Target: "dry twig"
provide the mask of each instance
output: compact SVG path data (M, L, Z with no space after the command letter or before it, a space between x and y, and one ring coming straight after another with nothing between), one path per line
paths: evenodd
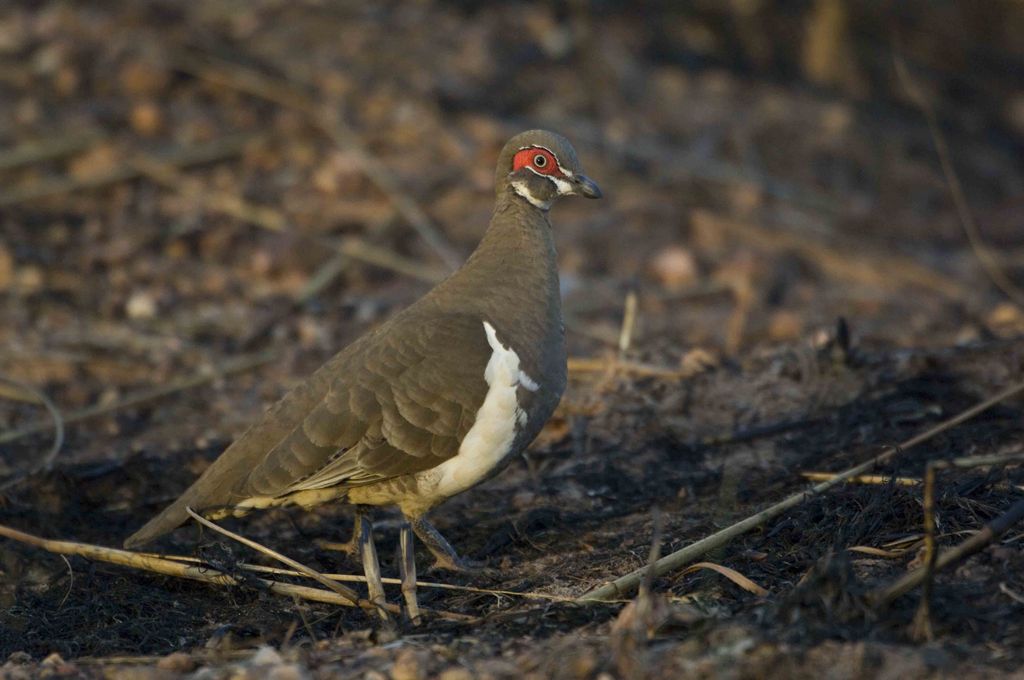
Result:
M44 539L0 524L0 536L37 547L55 554L72 555L175 577L228 586L243 585L250 580L243 581L207 565L201 566L186 564L179 561L123 550L69 541ZM256 578L254 582L274 593L307 600L347 606L351 606L351 602L337 593L320 589Z
M393 271L430 284L435 284L442 280L446 274L435 267L431 267L409 258L402 256L387 249L376 246L356 237L347 237L336 246L339 251L350 258L362 261L369 264Z
M72 555L149 572L224 586L257 585L273 593L302 600L345 606L353 606L352 601L338 592L261 578L240 578L223 572L197 558L181 556L136 552L70 541L46 539L0 524L0 536L59 555ZM296 571L242 564L238 567L251 571L296 577L306 575ZM433 609L423 609L427 613L442 618L460 622L475 621L476 617ZM361 577L328 574L328 578L336 581L347 580L359 581ZM444 584L423 584L433 587L440 587L458 590L474 590L464 586L448 586ZM398 606L388 605L389 611L398 612ZM387 582L399 583L397 579L386 579ZM508 594L518 594L508 590Z
M637 318L638 298L635 290L630 290L627 294L625 299L623 317L618 342L619 358L624 358L626 352L630 349L635 331Z
M897 74L909 96L921 110L926 120L935 149L960 222L975 256L990 279L1002 292L1020 308L1024 309L1024 289L1015 284L1002 269L997 258L986 245L970 208L962 185L956 172L949 147L939 124L938 118L933 106L914 80L901 53L898 35L894 34L894 40L897 48L894 52L894 63Z
M327 578L318 572L259 543L223 528L198 514L190 507L186 507L186 512L198 523L239 543L268 556L275 560L286 564L293 569L314 580L331 590L348 599L351 604L356 605L366 610L375 610L375 604L362 598L354 591Z
M110 404L96 404L63 415L63 421L66 425L103 415L160 398L205 384L223 376L244 372L261 366L275 359L277 355L273 352L262 352L228 360L218 367L200 371L193 375L160 386L142 390ZM49 421L41 421L16 429L0 433L0 444L5 444L23 437L40 433L51 429L52 425Z
M865 284L886 290L890 290L894 282L903 285L922 287L935 291L951 299L963 299L965 295L961 286L947 277L904 257L874 252L867 256L850 249L840 251L824 244L812 241L805 237L765 228L755 224L720 216L705 210L694 210L691 214L692 222L702 224L711 232L725 231L733 234L748 244L770 250L787 250L795 252L837 278Z
M462 259L447 242L443 235L420 205L401 186L390 170L366 149L356 134L334 111L320 107L311 98L288 83L237 65L191 54L180 54L177 67L196 77L299 111L308 117L313 124L339 147L345 149L357 159L365 174L388 198L397 211L441 258L450 269L457 268Z
M862 463L837 474L833 479L816 484L808 490L794 494L759 512L658 560L654 567L658 575L673 571L692 562L705 553L725 545L735 538L779 516L789 509L820 493L889 461L901 452L918 445L974 417L997 404L1024 391L1024 381L1008 388L964 411ZM646 567L629 573L590 591L581 599L588 602L600 602L608 598L620 597L638 586L646 571Z
M663 140L647 141L632 136L627 143L617 143L609 140L607 136L582 128L574 131L574 137L593 145L605 146L614 155L657 165L659 172L659 181L677 188L680 180L693 178L717 183L751 188L761 194L799 205L805 206L827 214L838 214L842 212L842 203L821 192L781 180L763 173L751 171L740 165L701 154L688 153L679 147L667 146ZM516 127L521 129L525 122L516 121Z
M668 379L682 379L690 375L687 371L645 363L611 358L592 358L570 357L568 361L568 372L573 373L604 373L610 370L621 373L630 374L639 377L652 377Z
M0 151L0 171L10 170L22 166L53 160L75 154L93 145L102 140L103 134L97 130L85 130L70 133L66 135L38 140L24 143L12 148Z
M938 559L938 553L936 539L936 521L935 482L937 470L956 468L969 468L994 465L1000 465L1010 462L1024 461L1024 454L978 456L943 460L929 461L926 467L924 486L923 511L925 557L924 562L924 578L922 586L922 596L916 613L913 634L919 639L931 640L933 636L931 622L930 605Z
M517 591L417 580L415 585L425 588L501 596L516 597L554 602L575 603L579 602L578 598L557 595L533 591ZM293 577L304 577L302 573L294 570L248 563L237 563L237 568L256 573ZM366 583L366 575L333 573L321 573L328 579L339 582ZM185 563L204 563L200 558L177 555L166 555L154 553L136 553L164 559L169 559ZM382 577L381 581L386 585L402 585L401 578ZM628 600L622 600L618 603L624 603Z
M916 486L921 484L922 480L913 478L903 477L896 477L884 475L859 475L848 479L847 478L846 483L852 483L872 485L883 485L892 484L900 486ZM838 473L820 472L803 472L799 474L807 480L816 482L827 481L834 479Z
M284 308L267 316L252 327L240 341L240 346L244 349L249 350L260 340L267 336L282 319L291 312L300 308L311 299L320 294L323 290L344 273L350 260L345 256L337 253L320 266L310 277L304 286L290 301Z
M871 546L853 546L846 548L847 551L887 559L895 559L903 557L907 554L908 549L898 550L888 550Z
M179 171L173 165L153 158L140 156L131 161L138 171L162 186L173 190L186 199L211 211L226 215L269 231L282 232L287 230L290 221L285 213L272 207L255 205L237 193L224 190L211 191ZM441 281L448 273L438 268L428 266L387 249L373 245L358 237L350 236L338 242L329 238L299 234L299 236L331 250L336 250L349 258L360 261L432 284ZM308 293L304 289L298 299L311 297L316 292ZM331 275L338 276L343 267L331 265L336 271Z
M357 237L349 237L337 243L328 238L299 234L300 238L311 240L319 246L338 251L343 257L332 257L313 274L307 284L283 311L272 315L249 332L242 340L242 346L248 348L269 332L282 316L305 303L344 272L348 259L356 260L430 283L436 283L445 277L445 272L404 257L387 249L372 245ZM272 207L255 205L236 193L224 190L211 191L191 179L171 165L149 157L137 157L133 161L136 168L146 176L164 187L171 189L191 202L212 211L227 215L269 231L282 232L288 229L289 220L285 213Z
M725 577L744 590L760 597L764 597L768 595L769 591L739 572L735 570L713 562L699 562L689 566L682 571L682 575L690 574L705 569L713 571Z
M282 232L287 228L288 221L283 213L270 207L254 205L235 193L224 190L212 190L206 185L185 175L173 164L163 160L144 155L139 155L129 160L130 165L147 178L164 187L173 189L192 204L198 204L206 208L271 231Z
M81 190L97 188L137 178L142 174L135 161L128 160L108 170L84 177L60 177L50 178L0 192L0 207L7 207L20 203ZM172 149L156 157L161 163L171 166L185 166L198 165L222 160L240 154L245 146L257 139L262 135L240 134L220 138L206 144Z
M934 572L956 564L993 542L1015 524L1024 519L1024 500L1019 500L1005 513L986 525L972 536L956 546L937 555L931 571ZM929 567L925 565L908 573L890 585L873 593L869 599L877 607L884 606L922 584L928 577Z
M50 398L44 393L31 386L9 378L0 377L0 382L13 386L29 397L33 402L43 405L49 413L54 431L54 438L49 452L39 460L37 464L20 474L16 474L0 483L0 491L6 490L27 477L50 469L63 445L65 420L60 411Z

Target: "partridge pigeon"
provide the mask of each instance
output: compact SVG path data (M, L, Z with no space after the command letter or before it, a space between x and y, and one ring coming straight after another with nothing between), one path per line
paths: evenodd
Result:
M599 187L584 174L570 141L550 131L532 130L514 136L499 153L496 174L496 204L490 225L475 251L461 267L422 298L346 347L278 402L221 454L178 499L126 540L125 547L139 547L187 521L186 507L211 517L243 514L252 509L295 504L306 508L337 499L357 506L357 530L373 602L384 601L365 506L397 506L408 523L401 530L403 591L410 609L415 606L412 533L419 537L435 557L437 566L456 569L464 565L447 541L425 518L430 509L497 473L509 459L527 448L555 409L566 385L567 367L555 246L547 211L559 196L602 197Z

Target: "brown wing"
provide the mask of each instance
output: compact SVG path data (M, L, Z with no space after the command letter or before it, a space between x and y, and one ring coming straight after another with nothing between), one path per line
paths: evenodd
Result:
M491 353L481 320L466 316L447 316L408 326L409 330L388 334L362 352L356 371L336 377L326 395L293 432L266 455L237 490L242 497L279 495L305 489L323 488L340 484L358 485L428 469L455 455L487 392L484 370Z
M187 519L185 508L203 509L236 504L254 496L280 496L302 489L361 484L427 469L454 455L487 392L484 371L491 354L481 319L466 315L422 315L404 313L342 351L266 413L260 421L231 445L178 500L150 521L124 543L135 547L175 528Z

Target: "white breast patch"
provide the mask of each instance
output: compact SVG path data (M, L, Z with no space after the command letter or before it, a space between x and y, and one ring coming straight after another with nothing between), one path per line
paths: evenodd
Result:
M492 325L484 320L483 325L492 353L483 374L489 387L483 403L477 412L475 421L462 442L457 455L429 472L437 474L435 493L440 496L449 497L468 489L483 479L505 457L513 443L517 429L525 425L528 416L518 404L517 389L521 386L530 391L536 391L540 386L520 368L520 358L514 350L501 344Z

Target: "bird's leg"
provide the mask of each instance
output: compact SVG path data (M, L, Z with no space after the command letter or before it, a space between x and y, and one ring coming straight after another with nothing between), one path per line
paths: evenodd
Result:
M359 549L362 556L364 571L366 577L370 601L377 605L378 611L385 621L389 620L387 612L384 608L386 601L377 554L372 535L372 524L365 511L357 511L357 518L359 545Z
M357 508L356 514L350 539L344 542L335 542L331 541L317 540L316 543L321 549L342 552L352 557L359 557L360 545L359 535L360 533L360 522L359 515L361 511Z
M435 558L434 569L443 569L451 571L466 572L477 570L483 565L461 559L452 546L434 526L423 517L407 518L412 530L423 542Z
M402 526L399 539L401 587L403 597L406 603L407 613L414 625L419 623L420 613L418 605L416 580L417 578L414 549L414 536L412 527L408 523Z

